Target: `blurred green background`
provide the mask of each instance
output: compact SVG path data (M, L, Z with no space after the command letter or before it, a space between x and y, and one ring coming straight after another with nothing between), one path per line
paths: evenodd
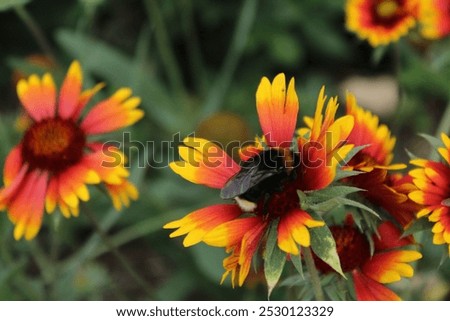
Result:
M329 96L339 95L341 104L345 106L345 90L354 92L362 105L377 112L398 137L396 161L409 161L405 148L420 156L427 156L429 146L417 133L434 135L445 109L450 91L450 39L432 43L425 42L414 32L395 46L375 50L345 29L344 0L245 0L241 1L187 0L32 0L0 0L0 166L12 146L19 142L21 135L15 125L21 109L14 90L18 77L49 69L29 56L42 55L51 60L50 69L60 83L70 62L77 58L83 66L85 89L102 80L108 85L95 99L105 98L120 87L129 86L141 98L146 117L128 130L130 139L122 146L129 156L132 180L140 189L140 199L118 214L102 191L91 188L92 200L84 207L95 214L102 228L130 266L139 273L142 282L137 282L105 245L81 210L80 217L66 220L58 214L46 215L42 229L35 240L15 242L12 236L12 225L4 212L0 216L0 300L265 300L266 292L263 275L251 275L243 288L231 289L228 280L221 286L223 250L200 245L187 249L182 246L182 238L170 239L163 225L203 206L220 202L217 191L186 182L168 169L167 164L177 157L174 147L181 138L195 131L197 135L225 143L236 140L245 141L260 133L255 106L255 91L262 76L273 78L279 71L295 79L301 105L299 126L303 116L312 114L320 87L325 84ZM416 267L416 276L393 286L404 299L437 300L445 298L449 290L450 266L442 254L446 249L430 244L429 232L422 234L424 257ZM273 292L273 299L295 299L294 290L281 286ZM122 133L115 133L103 138L122 142Z

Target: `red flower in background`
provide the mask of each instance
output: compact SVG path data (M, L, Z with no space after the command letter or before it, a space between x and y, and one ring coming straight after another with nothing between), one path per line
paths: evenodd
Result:
M127 205L130 198L135 199L139 196L136 188L126 180L130 173L124 168L124 156L115 148L109 146L109 150L120 157L120 162L110 167L103 166L105 162L111 161L103 152L101 143L89 140L91 136L111 132L133 124L143 116L143 112L136 108L140 103L140 99L132 96L130 88L122 88L110 97L98 103L83 117L81 116L88 102L104 85L100 84L91 89L82 92L82 74L80 64L75 60L69 68L58 97L52 76L47 73L41 78L33 74L27 80L23 79L17 83L17 91L19 99L32 121L21 141L8 155L4 168L4 186L0 191L0 209L6 209L10 219L15 225L14 234L15 240L24 237L28 240L34 238L41 227L44 210L48 213L52 213L58 205L63 215L67 217L79 215L79 201L87 201L91 197L86 185L104 183L116 206Z

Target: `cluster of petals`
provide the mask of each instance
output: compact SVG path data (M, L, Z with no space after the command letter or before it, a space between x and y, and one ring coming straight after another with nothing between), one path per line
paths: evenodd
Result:
M410 170L409 174L413 179L413 183L418 189L409 193L410 199L422 206L421 210L417 212L417 218L427 217L429 221L433 223L432 232L434 233L433 244L446 244L448 247L448 253L450 257L450 160L450 138L442 132L441 136L444 146L437 149L439 153L445 162L441 162L424 159L415 159L410 162L418 168Z
M309 229L325 225L323 221L315 219L301 208L297 190L318 190L326 187L333 182L338 164L337 159L344 159L353 146L344 143L353 126L353 116L346 116L336 119L337 99L333 98L329 100L324 111L326 99L323 87L320 93L314 118L310 118L311 128L307 136L295 137L295 133L299 103L293 78L286 87L285 74L278 74L271 83L266 77L262 78L256 93L257 112L263 133L263 141L266 149L282 150L291 148L292 140L296 141L298 148L309 158L302 158L296 172L296 179L283 185L280 191L271 194L267 204L263 205L258 204L256 208L250 211L245 211L236 203L218 204L194 211L181 219L166 224L164 228L176 230L169 235L175 237L185 235L183 245L189 246L202 242L212 246L224 247L229 255L223 262L225 271L223 279L230 275L232 283L242 285L248 275L253 257L262 243L270 225L277 220L277 246L288 255L300 255L300 246L306 247L310 246L310 236ZM222 189L242 168L216 144L200 138L188 137L179 148L179 154L182 160L171 163L172 170L187 180L197 184L205 185L212 188ZM242 153L244 160L263 151L262 144L255 144Z
M346 7L346 23L347 29L357 34L359 38L368 41L371 46L375 47L390 44L388 43L396 42L402 37L406 35L417 26L422 36L428 39L438 39L447 36L450 32L450 0L429 0L425 1L413 0L347 0Z

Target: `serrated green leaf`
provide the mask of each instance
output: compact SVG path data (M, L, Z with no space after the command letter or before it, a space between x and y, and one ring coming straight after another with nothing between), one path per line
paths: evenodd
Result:
M267 282L268 290L268 300L274 288L278 282L282 273L285 264L286 258L286 253L280 250L277 244L277 230L278 222L276 221L271 224L269 230L266 245L265 253L264 258L264 269L265 277Z
M335 179L333 180L337 181L341 180L341 179L350 177L359 175L365 173L360 171L345 170L337 169Z
M357 187L344 185L334 185L336 186L331 186L324 189L312 192L306 193L307 199L309 201L312 203L316 203L321 202L335 198L345 196L349 194L358 192L366 190Z
M336 243L328 226L324 225L325 226L310 229L311 241L311 247L314 253L321 259L325 262L338 273L344 277L345 277L341 267L339 257L337 253L336 247Z
M418 135L423 138L428 142L435 148L433 149L437 149L437 148L442 146L443 145L440 139L437 138L433 136L423 133L419 133Z
M368 212L373 215L379 219L381 219L380 215L372 209L367 206L364 204L354 200L344 198L338 197L340 198L337 198L340 204L346 205L358 208Z
M298 272L299 273L301 278L304 279L303 268L301 257L300 255L291 255L290 257L293 264L295 268Z
M319 213L325 213L334 209L342 205L343 205L339 200L338 198L334 198L329 200L315 204L307 205L304 209L302 206L302 209L307 210L311 209Z
M22 6L31 1L29 0L0 0L0 12L2 11L6 11L18 6Z

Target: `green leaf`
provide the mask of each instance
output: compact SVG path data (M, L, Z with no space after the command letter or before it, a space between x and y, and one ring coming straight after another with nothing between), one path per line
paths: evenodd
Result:
M314 253L331 267L338 273L345 277L341 267L339 258L337 252L336 248L336 244L331 232L327 225L310 229L311 241L311 247Z
M355 176L359 175L364 173L365 172L357 171L347 170L337 169L335 179L333 180L338 181L344 178Z
M0 12L2 11L6 11L18 6L22 6L31 1L29 0L0 0Z
M423 133L419 133L418 135L423 138L428 142L429 142L431 146L433 146L434 149L436 149L442 146L443 145L440 139L437 138L433 136Z
M428 231L432 229L433 223L432 223L425 219L420 219L413 221L413 223L403 232L402 237L405 237L416 233L419 232L427 230Z
M298 272L303 280L304 278L303 269L302 260L300 255L291 255L290 257L293 264L295 268Z
M372 62L375 66L379 65L381 61L388 51L389 46L378 46L380 47L376 47L373 51L372 57L371 58Z
M286 258L286 253L280 250L277 244L277 230L278 222L274 221L271 225L269 229L265 252L264 259L264 272L268 287L268 298L269 298L274 288L278 282L283 270L285 264Z
M335 198L345 196L349 194L359 192L364 190L356 187L344 185L334 185L321 190L310 192L305 192L309 202L316 203L321 202Z
M337 198L339 203L341 204L350 206L358 208L368 212L373 215L379 219L381 219L379 214L372 209L360 202L354 200L338 197L340 198Z
M409 150L407 149L405 149L405 151L407 154L410 160L416 159L421 158L419 157Z
M334 209L342 205L344 205L337 199L339 198L334 198L320 203L303 206L302 204L302 208L303 210L307 210L311 209L319 213L325 213Z

